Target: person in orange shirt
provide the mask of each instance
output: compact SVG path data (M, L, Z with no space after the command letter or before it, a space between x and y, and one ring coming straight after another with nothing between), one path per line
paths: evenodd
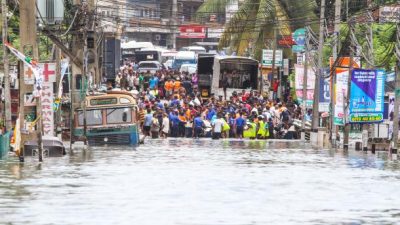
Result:
M175 93L179 92L180 86L181 88L181 83L179 78L178 77L174 83L174 91Z
M187 122L187 120L185 116L185 113L184 112L180 112L178 118L180 122L179 123L179 127L178 136L181 137L185 137L185 126Z
M167 98L173 94L174 83L173 80L168 80L167 82L166 80L164 87L165 87L166 95Z

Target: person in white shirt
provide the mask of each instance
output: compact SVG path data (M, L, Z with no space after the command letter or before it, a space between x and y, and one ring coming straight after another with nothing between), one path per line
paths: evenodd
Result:
M161 132L162 131L161 137L166 138L167 138L169 131L170 126L170 122L167 114L165 112L163 115L162 126Z
M222 120L220 115L217 115L217 119L214 121L213 126L213 134L212 139L220 139L221 137L221 135L223 128L224 123L223 120Z

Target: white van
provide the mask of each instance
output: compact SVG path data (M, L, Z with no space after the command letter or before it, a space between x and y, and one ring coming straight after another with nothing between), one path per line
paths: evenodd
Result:
M182 51L189 51L197 53L195 54L202 53L206 53L206 49L204 47L200 46L186 46L188 47L183 47L179 50Z

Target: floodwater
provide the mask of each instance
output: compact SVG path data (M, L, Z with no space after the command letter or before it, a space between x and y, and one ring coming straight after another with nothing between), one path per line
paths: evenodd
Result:
M387 159L386 153L375 154L351 151L347 153L331 150L316 150L301 142L277 142L226 140L215 141L207 139L194 140L190 139L170 139L168 140L150 140L140 147L113 146L92 148L85 152L79 151L61 158L48 158L40 165L36 159L29 159L22 165L12 158L7 161L0 162L0 224L68 224L75 225L84 224L187 225L321 224L400 224L400 165L398 161Z

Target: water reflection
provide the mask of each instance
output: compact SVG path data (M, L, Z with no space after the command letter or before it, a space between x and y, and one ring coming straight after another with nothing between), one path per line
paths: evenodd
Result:
M388 160L387 154L379 152L375 154L350 151L346 152L330 149L311 149L301 142L269 142L254 140L227 140L215 141L209 140L175 139L163 140L147 140L146 145L137 147L114 146L94 147L86 151L76 151L71 155L61 158L46 159L44 163L38 164L35 158L27 161L24 165L12 159L0 164L0 224L176 224L203 225L292 224L397 224L400 216L400 199L399 162Z

